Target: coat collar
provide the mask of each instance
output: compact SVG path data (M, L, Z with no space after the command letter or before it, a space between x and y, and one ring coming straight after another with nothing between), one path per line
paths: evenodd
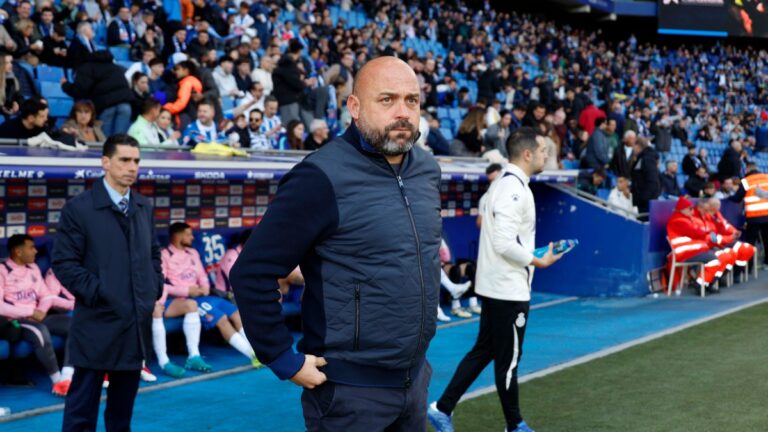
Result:
M94 207L97 209L108 208L112 207L117 208L111 199L103 183L103 179L99 179L93 183L93 197ZM131 192L131 198L129 201L129 213L132 213L136 206L142 207L146 205L146 198L132 190Z

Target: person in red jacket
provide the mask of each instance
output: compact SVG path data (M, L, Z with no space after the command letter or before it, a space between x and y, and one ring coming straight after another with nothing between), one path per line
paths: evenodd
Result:
M587 131L590 136L592 135L596 127L594 122L599 118L607 119L606 113L600 109L595 106L593 102L590 101L586 108L580 113L579 118L579 125L583 130Z
M723 264L711 249L711 245L708 239L712 235L701 224L696 222L693 217L693 204L686 196L679 198L674 212L667 224L667 233L672 251L668 257L667 264L667 274L677 283L682 274L670 271L673 257L676 262L700 262L705 264L702 272L698 275L696 282L700 285L706 287L716 278L722 275Z
M733 236L723 236L718 234L716 226L710 214L710 205L708 199L703 198L698 200L695 208L693 212L693 221L700 227L710 233L707 240L710 247L722 264L721 272L732 270L736 260L736 254L727 245L733 243Z
M723 245L730 245L735 255L735 264L740 267L746 267L755 254L756 250L754 246L748 243L740 241L741 231L732 226L722 214L720 210L721 203L719 199L715 198L709 198L709 212L717 234L723 237Z

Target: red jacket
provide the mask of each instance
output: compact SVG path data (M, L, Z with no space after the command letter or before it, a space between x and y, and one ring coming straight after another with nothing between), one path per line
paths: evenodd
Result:
M679 212L675 212L667 223L667 233L674 256L677 261L684 261L694 256L711 249L710 243L705 239L710 236L703 223L695 218L687 216Z
M599 118L607 118L606 113L598 108L594 104L586 107L581 113L579 117L579 125L583 130L587 131L590 136L593 134L595 127L595 120Z

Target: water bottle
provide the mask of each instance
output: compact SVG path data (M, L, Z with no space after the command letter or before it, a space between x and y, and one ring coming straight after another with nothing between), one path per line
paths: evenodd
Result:
M579 243L577 239L569 239L567 240L561 240L554 242L553 247L553 254L557 255L561 253L566 253L573 249ZM549 245L535 249L533 252L534 256L538 258L542 258L547 252L549 248Z

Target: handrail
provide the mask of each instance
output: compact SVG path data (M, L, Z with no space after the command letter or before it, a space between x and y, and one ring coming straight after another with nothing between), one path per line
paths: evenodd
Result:
M548 184L549 186L557 189L565 193L590 201L594 202L605 207L610 211L626 218L637 221L641 218L647 217L649 213L636 213L617 206L596 196L580 190L574 187L560 184Z

